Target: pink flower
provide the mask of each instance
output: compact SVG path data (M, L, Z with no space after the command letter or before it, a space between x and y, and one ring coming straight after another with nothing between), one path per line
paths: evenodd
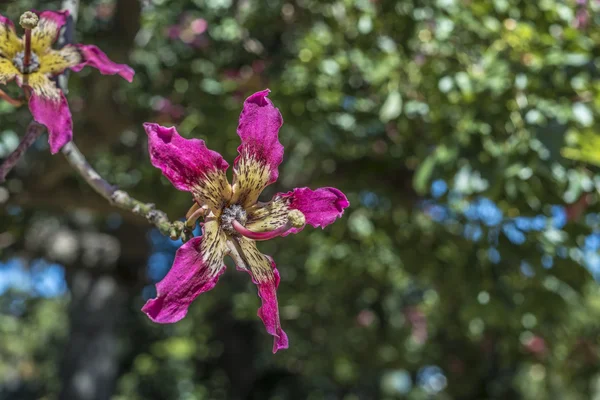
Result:
M203 34L205 33L208 27L208 24L206 20L202 18L195 18L188 14L183 14L179 23L171 26L167 30L167 35L170 39L175 40L179 39L180 40L187 45L194 47L203 47L206 43L206 39Z
M91 45L67 45L58 50L51 49L62 27L66 22L69 15L67 11L45 11L38 13L25 13L29 18L33 18L32 29L25 29L25 37L21 40L16 34L14 24L8 19L0 15L0 80L0 84L5 84L15 79L18 85L26 88L29 100L29 107L35 121L46 126L49 133L49 141L51 152L55 154L72 139L72 117L64 94L50 78L60 74L68 68L78 72L86 66L96 67L102 74L119 75L131 82L135 73L129 66L113 63L98 47Z
M226 268L222 260L227 254L233 258L238 269L248 272L256 286L263 305L257 311L269 334L274 336L273 352L288 347L288 339L280 324L276 291L280 278L273 259L261 253L256 246L256 241L300 232L306 224L322 228L334 222L350 204L342 191L332 188L321 188L314 191L308 188L297 188L290 192L276 194L270 202L262 203L257 200L264 188L278 179L278 167L283 158L283 148L278 139L278 132L283 122L281 115L267 97L268 89L247 97L240 117L238 131L241 141L234 164L232 185L227 181L226 172L229 165L219 153L209 150L201 139L183 139L173 127L167 128L151 123L144 124L149 140L149 151L152 164L161 170L177 189L190 192L198 206L192 208L204 212L203 236L191 239L178 250L172 268L164 279L157 284L157 297L148 301L142 309L155 323L175 323L187 314L188 307L197 296L213 288Z

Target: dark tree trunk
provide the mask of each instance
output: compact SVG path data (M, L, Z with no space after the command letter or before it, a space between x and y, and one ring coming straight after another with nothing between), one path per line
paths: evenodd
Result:
M149 249L144 230L130 226L124 226L114 237L97 233L92 245L93 250L82 246L76 267L67 266L67 280L71 294L69 339L66 345L61 367L62 388L59 399L64 400L109 400L114 393L122 362L120 338L126 337L127 312L140 293ZM135 237L139 238L133 247L131 239Z
M117 376L119 360L118 347L118 336L119 321L125 313L130 294L127 288L110 274L100 274L96 275L85 269L71 271L69 282L71 291L70 322L69 340L65 350L62 368L63 387L59 398L66 400L108 400L114 391Z

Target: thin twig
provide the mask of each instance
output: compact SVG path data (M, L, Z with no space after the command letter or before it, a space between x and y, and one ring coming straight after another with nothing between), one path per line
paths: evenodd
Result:
M28 127L26 132L23 138L17 147L0 166L0 183L4 182L8 173L9 173L26 151L37 139L45 131L45 127L35 122L31 122Z
M180 238L184 241L189 240L192 236L191 230L186 228L184 222L180 221L171 222L165 212L156 209L154 204L148 203L144 203L132 197L125 191L119 190L101 177L87 161L85 157L72 141L62 148L62 152L69 163L95 191L115 206L146 218L152 224L163 234L168 236L175 240Z
M23 103L23 101L18 99L14 99L7 94L7 93L0 89L0 98L4 100L10 104L15 107L20 107Z

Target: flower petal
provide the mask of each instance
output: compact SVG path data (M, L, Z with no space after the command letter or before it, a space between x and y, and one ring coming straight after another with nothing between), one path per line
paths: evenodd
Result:
M225 172L229 166L219 153L208 149L203 141L199 139L186 139L180 136L174 127L167 128L153 123L145 123L144 127L148 136L148 145L151 161L154 166L162 170L164 176L168 178L177 189L192 192L199 204L207 204L215 214L219 215L223 204L231 198L231 190Z
M289 211L295 209L300 211L304 214L307 224L323 228L332 223L343 214L345 208L349 206L347 198L340 190L328 187L315 190L306 187L304 188L297 188L290 192L276 194L270 202L265 204L258 204L248 210L248 218L245 227L250 230L256 232L272 231L286 224ZM290 229L281 236L293 233L299 233L304 227Z
M66 11L49 11L37 12L39 19L37 27L32 30L31 45L32 50L37 54L42 55L49 49L56 40L62 27L66 22L70 12Z
M238 269L246 271L251 275L253 283L257 285L258 289L258 294L262 302L261 306L258 310L257 314L263 322L268 333L274 337L273 353L275 353L280 349L287 349L289 345L288 337L281 327L280 321L278 304L276 292L280 281L280 275L272 258L262 254L257 248L255 242L242 237L235 239L238 245L238 250L242 259L246 265L237 265Z
M92 45L75 45L82 55L83 62L71 67L73 71L78 72L86 66L94 67L99 70L102 75L113 75L118 74L129 82L132 82L135 73L133 69L127 65L123 64L118 64L110 60L106 54L96 46Z
M57 51L55 50L49 50L47 53L40 56L40 64L39 73L48 74L56 75L61 73L66 69L80 64L82 60L82 56L75 46L68 45Z
M62 92L54 87L40 87L38 80L44 81L40 78L33 83L29 79L29 84L34 89L29 102L29 107L35 121L45 126L48 130L50 150L52 154L56 154L65 144L72 140L73 133L71 113L66 98ZM37 73L28 76L35 78L39 75L47 80L49 84L54 85L44 75Z
M54 81L50 80L48 76L42 73L39 70L35 72L30 74L21 74L19 73L16 77L16 81L19 86L27 86L31 88L34 92L36 94L40 96L49 98L58 99L60 96L60 90L56 85Z
M184 318L190 305L197 296L214 288L220 276L225 270L223 259L226 249L226 238L215 220L204 223L203 236L193 238L178 249L172 268L162 280L156 285L158 297L148 300L142 309L152 321L159 323L174 323Z
M5 84L13 79L18 75L20 75L20 73L11 61L7 60L9 59L0 58L0 84Z
M246 99L240 118L237 132L241 140L241 144L238 148L239 155L234 162L234 170L233 187L234 193L232 202L248 207L254 204L265 187L277 180L278 176L278 167L283 159L283 147L278 139L278 132L283 123L282 116L267 97L270 91L268 89L252 95Z
M18 52L23 50L23 45L21 41L16 34L14 25L12 21L4 16L0 15L0 55L7 58L11 61Z

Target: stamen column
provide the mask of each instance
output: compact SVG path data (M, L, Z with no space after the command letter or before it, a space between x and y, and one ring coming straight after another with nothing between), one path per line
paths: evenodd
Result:
M31 62L31 39L32 31L38 24L39 20L38 16L34 13L29 11L21 15L19 23L24 28L25 32L25 45L23 61L23 73L29 73L29 66Z

